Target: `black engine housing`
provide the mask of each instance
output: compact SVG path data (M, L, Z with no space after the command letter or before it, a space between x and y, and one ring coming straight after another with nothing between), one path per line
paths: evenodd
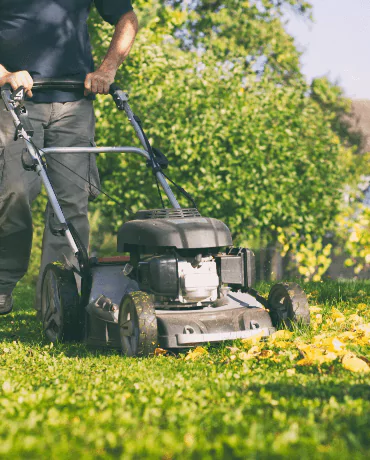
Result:
M217 219L202 217L197 210L187 209L168 209L163 210L141 211L135 216L134 220L124 223L118 232L117 241L117 248L118 252L128 252L133 245L137 246L154 248L165 247L170 247L178 249L198 249L227 247L232 246L232 237L230 231L226 225Z

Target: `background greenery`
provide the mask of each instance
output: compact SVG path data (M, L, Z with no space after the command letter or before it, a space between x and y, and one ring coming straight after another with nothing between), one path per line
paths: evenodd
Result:
M299 0L260 0L254 1L232 0L196 0L192 2L153 0L137 0L134 4L141 28L131 54L117 75L117 82L130 93L131 106L140 117L152 144L165 152L170 161L169 175L191 193L202 213L223 220L231 229L236 245L250 245L254 248L276 246L285 257L298 262L300 274L307 279L320 279L329 265L332 247L324 237L331 231L337 232L342 247L351 232L352 207L347 207L340 221L341 232L337 231L345 186L353 190L366 163L363 158L353 155L358 139L350 135L341 117L350 107L350 102L343 97L340 89L323 78L308 86L300 70L299 55L293 40L284 29L283 13L288 7L310 20L310 4ZM139 209L161 207L152 175L142 160L129 155L116 156L101 154L98 159L103 186L122 206L101 196L91 207L92 221L92 252L111 252L115 250L114 233L120 225ZM99 97L96 103L97 126L96 140L99 146L138 144L131 127L122 112L118 113L110 97ZM108 47L113 28L103 22L94 9L89 21L96 63L100 63ZM36 236L30 277L35 276L40 250L43 202L38 203L35 213ZM362 262L359 251L351 259L354 265ZM180 197L182 206L191 205Z

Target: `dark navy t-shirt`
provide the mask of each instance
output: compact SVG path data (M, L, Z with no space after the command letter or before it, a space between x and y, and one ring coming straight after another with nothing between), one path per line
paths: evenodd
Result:
M116 24L122 15L132 10L131 0L0 0L0 62L7 70L12 72L26 70L34 77L68 77L84 79L87 73L91 72L94 68L87 26L87 20L93 1L103 19L112 24ZM51 91L35 94L33 100L39 102L66 102L80 99L84 94L80 94L58 91Z

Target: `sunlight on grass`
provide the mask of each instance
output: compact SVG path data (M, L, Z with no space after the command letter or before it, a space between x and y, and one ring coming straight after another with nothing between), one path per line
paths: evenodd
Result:
M366 458L370 447L370 391L369 364L370 282L346 283L308 283L305 288L309 295L312 326L304 331L279 331L267 340L243 340L212 347L200 347L187 353L175 355L158 350L157 355L146 359L123 358L118 352L96 351L79 344L50 346L42 337L41 328L32 309L33 290L25 285L19 287L16 292L14 313L0 318L0 458L175 458L301 458ZM268 285L261 285L262 291L268 291Z

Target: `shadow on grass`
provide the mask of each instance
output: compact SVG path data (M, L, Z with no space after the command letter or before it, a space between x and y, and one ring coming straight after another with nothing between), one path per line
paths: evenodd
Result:
M257 394L262 390L265 392L271 392L275 397L296 398L308 399L327 400L331 397L335 398L337 402L343 402L347 399L370 399L370 386L364 380L364 383L356 383L352 384L347 381L340 381L340 383L334 383L332 379L328 379L326 380L318 378L316 382L311 380L308 386L304 386L296 384L291 384L284 382L284 384L278 383L268 383L258 384L252 383L248 386L248 390ZM312 373L309 374L312 378Z

